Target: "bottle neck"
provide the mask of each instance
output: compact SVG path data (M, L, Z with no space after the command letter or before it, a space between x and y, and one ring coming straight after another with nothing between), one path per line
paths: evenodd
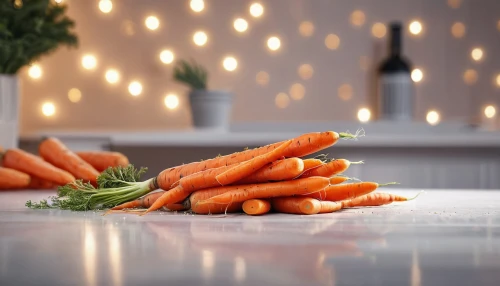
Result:
M390 56L393 57L401 57L402 51L401 27L398 25L393 25L391 28L391 33L390 40L389 45L390 43Z

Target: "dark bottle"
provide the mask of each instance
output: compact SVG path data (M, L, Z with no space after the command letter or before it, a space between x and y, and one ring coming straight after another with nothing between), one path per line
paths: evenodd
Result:
M411 77L411 63L402 56L402 28L399 22L390 23L389 52L389 56L381 64L378 70L379 92L379 118L383 120L404 121L410 121L413 119L414 107L414 98L413 83Z

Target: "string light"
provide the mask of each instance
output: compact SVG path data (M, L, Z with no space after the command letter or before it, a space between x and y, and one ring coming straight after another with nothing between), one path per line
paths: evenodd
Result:
M465 71L463 78L465 83L469 85L472 85L476 83L478 79L478 75L476 71L472 69L469 69Z
M120 73L115 69L108 69L105 74L105 78L107 82L111 84L115 84L119 82L120 78Z
M364 123L369 121L371 118L371 111L367 108L362 108L358 110L357 116L359 121Z
M303 64L299 67L298 72L299 76L304 80L310 79L313 75L313 73L314 71L312 66L308 64Z
M71 88L68 92L68 98L71 102L76 103L77 103L81 100L82 94L80 90L76 88Z
M42 70L39 64L34 64L28 69L28 73L29 77L30 77L34 79L39 79L42 75Z
M325 41L325 45L328 49L333 50L339 49L338 48L340 44L340 39L337 35L333 34L330 34L326 36Z
M44 102L41 109L42 110L42 114L47 117L51 117L52 116L56 113L56 109L55 105L51 102Z
M277 94L275 99L275 103L278 108L282 109L286 108L289 104L290 100L287 94L285 93L280 93L278 94Z
M148 29L153 30L153 31L158 29L160 24L159 19L155 16L148 16L145 20L145 24Z
M300 100L304 98L305 94L305 88L302 84L298 83L294 83L289 89L290 97L295 100Z
M351 13L350 20L351 24L358 27L362 26L365 22L365 17L366 19L364 12L363 12L360 10L356 10Z
M257 73L256 77L256 81L258 85L264 86L268 84L269 83L270 77L268 73L264 71L261 71Z
M437 125L440 121L440 116L438 112L434 110L431 110L427 113L426 117L426 121L431 125Z
M496 113L496 108L494 106L490 105L489 105L485 107L484 112L485 116L490 119L494 117L495 117Z
M164 101L165 106L169 109L172 110L176 109L179 105L179 97L175 94L167 94L169 95L165 96Z
M311 22L307 21L303 21L299 26L299 33L304 37L309 37L313 35L314 31L314 26Z
M194 12L198 13L203 11L205 7L204 1L202 0L191 0L190 3L190 7Z
M133 81L129 84L128 89L129 93L133 96L135 97L139 96L142 92L142 90L143 88L141 83L137 81Z
M423 78L423 72L419 69L418 68L414 69L411 73L411 77L414 82L420 82Z
M112 11L113 5L111 0L100 0L98 6L101 12L105 13L106 14Z
M225 70L230 71L234 71L237 67L238 63L236 59L230 55L223 60L223 66Z
M279 38L275 36L271 36L267 41L267 45L268 47L271 51L275 51L279 49L281 45L281 42Z
M409 28L410 33L414 35L418 35L422 32L423 28L423 27L421 22L415 20L410 23Z
M464 24L460 22L456 22L452 25L451 30L452 35L456 38L461 38L465 35L466 29Z
M161 62L165 64L171 64L174 60L174 55L172 51L166 49L161 51L159 57Z
M202 31L198 31L194 33L193 37L193 41L196 45L200 46L204 46L207 42L208 41L208 37L206 33Z
M82 56L82 61L81 61L83 68L87 69L88 70L92 70L96 68L97 64L97 60L95 56L90 54L89 54Z
M251 4L249 9L250 13L252 16L257 18L262 16L264 12L264 7L259 3L255 3Z
M482 49L477 47L478 48L474 48L471 52L471 56L473 60L477 61L481 61L483 59L484 53Z
M241 18L237 18L234 22L233 25L235 30L241 33L246 31L248 28L248 23L245 19Z
M341 100L346 101L350 100L353 94L353 90L351 85L349 84L342 84L338 89L338 95Z
M382 23L375 23L372 27L372 35L377 38L383 38L386 34L387 30L385 25Z

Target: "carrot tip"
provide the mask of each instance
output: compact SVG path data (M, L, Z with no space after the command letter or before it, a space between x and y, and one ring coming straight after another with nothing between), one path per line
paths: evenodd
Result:
M425 193L424 189L423 191L422 189L421 191L417 193L414 197L408 198L407 197L407 201L415 200L420 194Z

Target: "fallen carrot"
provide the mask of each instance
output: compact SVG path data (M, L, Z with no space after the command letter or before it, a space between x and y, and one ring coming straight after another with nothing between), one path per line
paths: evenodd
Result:
M75 181L75 177L67 171L60 169L45 161L39 157L20 149L9 149L0 155L0 160L3 167L14 169L20 171L29 175L38 177L45 180L51 181L59 185L65 185L74 181Z
M300 176L302 178L314 176L317 176L330 177L334 175L342 173L348 169L351 164L362 164L363 162L364 161L356 162L350 162L349 160L343 159L335 159L319 167L306 172Z
M128 158L123 154L119 152L103 151L87 151L85 152L75 152L78 156L91 165L99 172L103 171L110 167L114 167L121 166L126 167L129 163Z
M0 189L4 190L11 189L20 189L27 188L29 185L30 181L30 177L29 175L19 171L13 169L2 167L0 167Z
M298 195L320 191L329 185L329 179L322 177L311 177L296 180L261 184L238 185L234 186L226 186L213 188L207 190L220 190L222 194L197 203L199 204L216 203L224 204L228 204L232 202L243 202L250 199L259 199L277 197Z
M319 201L315 199L303 197L280 197L271 199L272 208L275 212L293 214L302 214L306 215L317 214L321 211L321 205Z
M95 185L99 172L92 166L66 147L58 138L49 137L41 142L39 146L39 152L41 157L50 163L57 167L67 171L74 175L78 179L83 179L84 181L88 181Z
M408 198L398 195L391 194L385 193L374 193L365 195L349 200L345 200L341 202L343 208L361 207L368 206L377 206L386 205L396 201L397 202L407 201L415 199L419 196L421 192L420 191L417 195L412 198Z
M320 201L320 209L319 213L329 213L337 211L342 209L343 206L341 202L324 201Z
M165 205L168 204L176 203L181 201L188 197L192 192L185 189L184 189L182 185L178 185L178 186L163 193L159 198L155 200L151 206L143 213L140 215L144 215L152 211L158 210L159 209Z
M355 198L360 196L365 195L374 191L381 186L385 186L395 184L395 183L379 184L375 182L360 182L358 183L354 183L335 185L331 185L322 190L318 192L307 194L305 196L321 200L330 201L340 201Z
M271 208L271 204L268 200L258 199L252 199L244 202L242 206L243 211L247 214L252 215L261 215L269 212Z

